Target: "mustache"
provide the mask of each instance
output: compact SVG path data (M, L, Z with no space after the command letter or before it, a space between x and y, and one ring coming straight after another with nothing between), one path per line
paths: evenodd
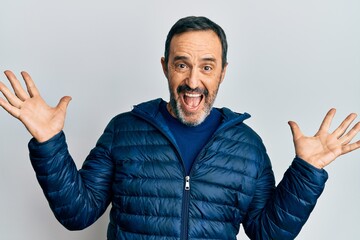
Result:
M185 84L186 85L182 85L178 86L177 91L178 94L183 93L196 93L201 94L207 96L208 96L209 93L207 89L206 88L202 88L196 87L198 88L192 88Z

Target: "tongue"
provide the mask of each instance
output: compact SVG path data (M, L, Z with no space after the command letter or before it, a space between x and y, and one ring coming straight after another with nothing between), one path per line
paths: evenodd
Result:
M200 103L201 101L201 97L194 97L184 96L184 100L185 104L193 108L197 107Z

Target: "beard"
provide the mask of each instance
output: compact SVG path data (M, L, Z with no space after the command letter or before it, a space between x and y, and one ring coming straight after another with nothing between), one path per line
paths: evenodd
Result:
M175 115L178 120L184 124L188 126L196 126L201 124L206 118L210 114L218 92L219 84L214 92L210 92L205 88L197 88L193 89L186 85L181 85L176 89L177 95L170 89L170 102L169 100L170 108L170 112ZM201 105L204 100L203 107L196 112L190 112L183 108L181 102L181 97L186 93L202 94L201 103Z

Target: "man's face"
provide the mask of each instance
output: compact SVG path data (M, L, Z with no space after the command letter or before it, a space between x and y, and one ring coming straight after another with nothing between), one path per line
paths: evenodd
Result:
M217 94L219 86L225 76L226 66L222 69L222 47L219 37L211 30L205 31L191 31L176 35L172 38L170 46L168 64L166 65L164 58L161 59L163 70L168 81L170 93L170 101L167 107L171 114L186 125L195 126L203 122L210 112Z

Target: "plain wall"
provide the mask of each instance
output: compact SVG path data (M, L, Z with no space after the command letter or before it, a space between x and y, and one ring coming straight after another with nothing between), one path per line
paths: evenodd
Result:
M65 131L71 152L79 167L111 118L118 113L130 110L135 104L158 97L168 100L167 82L162 72L160 63L168 30L179 18L190 15L204 15L221 25L227 33L229 47L227 76L221 86L215 106L226 106L238 112L249 112L253 117L246 122L261 135L272 161L278 183L294 157L294 150L288 120L296 120L305 134L312 135L316 132L326 112L332 107L336 107L338 112L333 122L333 130L350 111L360 113L360 2L356 0L330 1L307 0L303 1L249 1L190 0L178 1L161 0L145 1L88 1L2 0L0 4L0 70L12 69L20 77L20 70L26 70L31 74L43 96L50 105L55 105L64 94L74 97L68 109ZM14 240L27 239L47 240L80 239L105 239L109 212L85 231L69 232L56 221L37 182L29 160L27 146L30 136L22 125L0 108L0 239ZM360 150L342 157L326 168L329 174L327 185L315 209L297 239L359 239L358 218L360 211ZM241 228L239 239L247 239ZM4 74L0 79L8 84Z

